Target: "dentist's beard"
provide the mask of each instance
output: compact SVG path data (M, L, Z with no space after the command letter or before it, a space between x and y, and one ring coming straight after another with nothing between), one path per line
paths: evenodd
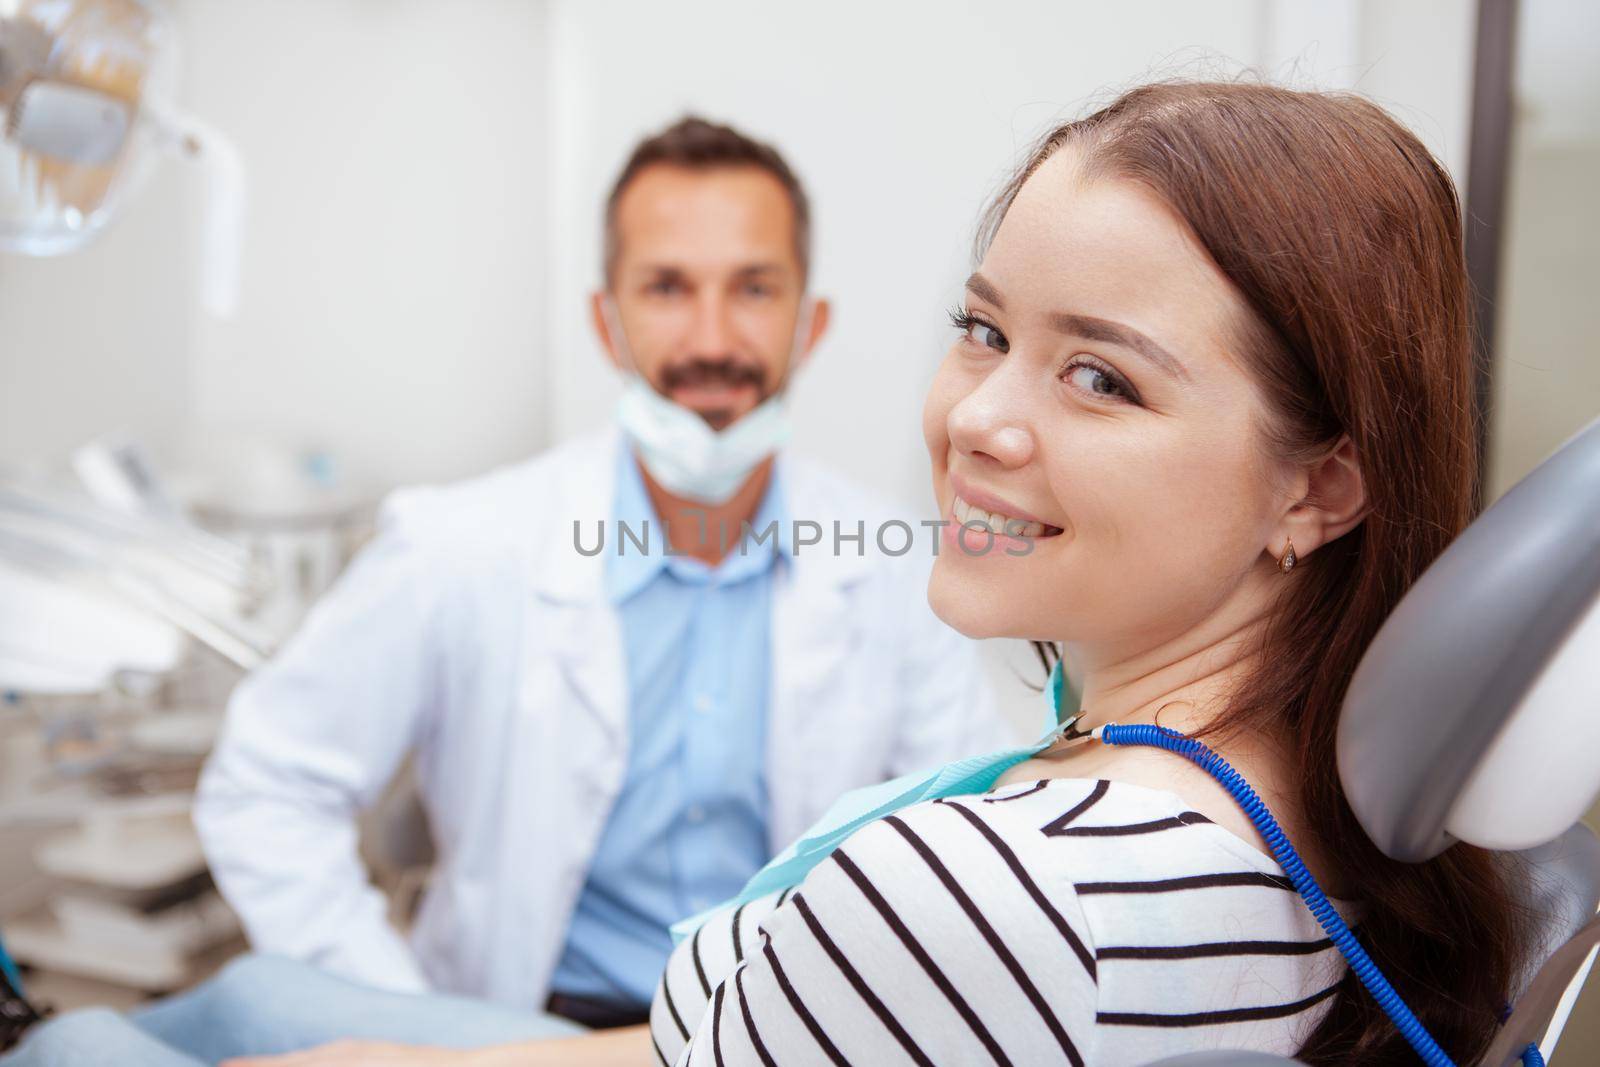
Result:
M658 389L664 396L673 397L679 388L722 387L732 390L749 387L755 390L755 401L743 410L730 407L693 409L712 429L720 431L735 423L740 417L770 399L775 390L768 387L768 375L765 366L731 358L714 359L694 358L684 362L667 366L661 372Z

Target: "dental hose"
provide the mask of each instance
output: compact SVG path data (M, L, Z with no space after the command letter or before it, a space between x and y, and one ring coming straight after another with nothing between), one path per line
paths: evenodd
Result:
M1246 780L1219 755L1200 742L1168 728L1142 724L1111 724L1097 727L1090 734L1107 745L1141 745L1161 748L1189 759L1216 779L1233 797L1267 843L1275 859L1358 978L1394 1022L1402 1035L1429 1067L1456 1067L1396 992L1326 896L1271 813ZM1521 1056L1523 1067L1545 1067L1537 1045L1531 1043Z

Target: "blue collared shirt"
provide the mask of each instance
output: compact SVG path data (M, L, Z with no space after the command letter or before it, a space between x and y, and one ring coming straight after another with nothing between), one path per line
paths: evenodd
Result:
M629 687L629 750L624 782L601 836L550 988L560 993L646 1007L673 946L669 925L737 894L770 857L765 755L769 687L772 577L779 556L792 550L779 460L751 526L758 536L776 521L779 538L739 543L740 530L729 529L725 540L734 546L715 568L689 557L665 555L665 526L655 512L631 449L619 448L613 524L606 534L605 589L620 615ZM648 553L618 534L621 522L641 541L648 529Z

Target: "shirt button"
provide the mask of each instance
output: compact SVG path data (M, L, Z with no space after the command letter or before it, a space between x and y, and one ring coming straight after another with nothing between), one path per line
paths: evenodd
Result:
M698 824L703 823L706 817L706 813L703 807L699 805L693 805L686 810L686 820L692 824Z
M709 713L713 707L713 703L708 695L702 694L695 696L693 706L696 711L702 713Z

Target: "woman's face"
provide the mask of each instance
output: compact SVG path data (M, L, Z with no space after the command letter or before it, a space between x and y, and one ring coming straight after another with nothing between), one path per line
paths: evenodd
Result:
M1274 563L1266 551L1288 502L1282 472L1262 457L1263 400L1233 349L1245 303L1171 210L1136 182L1109 179L1080 182L1073 151L1064 148L1042 165L1022 188L967 288L962 333L947 354L926 401L923 420L936 495L946 526L930 586L930 603L943 619L970 637L1009 636L1138 649L1169 641L1205 622L1227 603L1266 595ZM995 531L1043 534L1023 540L962 531L975 506Z

